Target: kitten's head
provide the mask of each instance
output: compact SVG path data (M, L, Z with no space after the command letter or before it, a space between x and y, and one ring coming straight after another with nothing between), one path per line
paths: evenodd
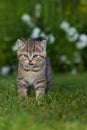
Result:
M45 61L46 55L46 40L44 40L41 36L40 38L32 39L31 39L27 41L23 41L18 39L17 42L18 46L18 50L17 53L19 61L22 65L24 68L28 69L29 68L41 66Z

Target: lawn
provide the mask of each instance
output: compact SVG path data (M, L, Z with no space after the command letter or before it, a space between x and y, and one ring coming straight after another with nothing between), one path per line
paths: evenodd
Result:
M32 93L27 99L23 100L19 100L17 90L16 80L16 76L12 76L0 77L0 130L87 130L87 75L86 73L84 74L79 74L72 76L74 75L68 74L56 74L54 77L53 83L51 91L47 94L43 102L43 105L38 105L36 102L35 97L33 91Z

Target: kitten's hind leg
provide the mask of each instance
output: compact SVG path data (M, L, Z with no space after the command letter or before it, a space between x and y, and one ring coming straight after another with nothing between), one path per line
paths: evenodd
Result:
M50 89L51 85L51 82L47 82L47 84L45 92L47 94Z

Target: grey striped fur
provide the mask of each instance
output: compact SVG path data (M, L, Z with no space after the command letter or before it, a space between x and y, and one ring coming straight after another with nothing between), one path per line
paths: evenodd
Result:
M17 54L19 62L18 67L18 81L17 79L18 85L18 91L21 98L22 96L22 98L27 96L27 94L31 87L33 87L36 93L36 98L38 98L41 94L45 95L43 94L47 93L50 88L52 79L52 70L51 66L50 61L46 54L46 40L45 40L42 38L39 38L35 39L31 39L27 41L23 41L18 39L17 41L18 45L18 49Z

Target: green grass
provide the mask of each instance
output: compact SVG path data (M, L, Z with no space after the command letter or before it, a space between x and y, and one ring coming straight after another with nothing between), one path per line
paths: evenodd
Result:
M44 102L41 106L36 103L35 97L33 93L30 95L28 99L20 101L18 97L16 81L16 77L14 76L0 77L0 130L87 130L87 74L79 74L75 76L73 76L69 74L61 75L63 74L59 74L54 76L53 84L52 87L51 91L47 94L44 100Z

